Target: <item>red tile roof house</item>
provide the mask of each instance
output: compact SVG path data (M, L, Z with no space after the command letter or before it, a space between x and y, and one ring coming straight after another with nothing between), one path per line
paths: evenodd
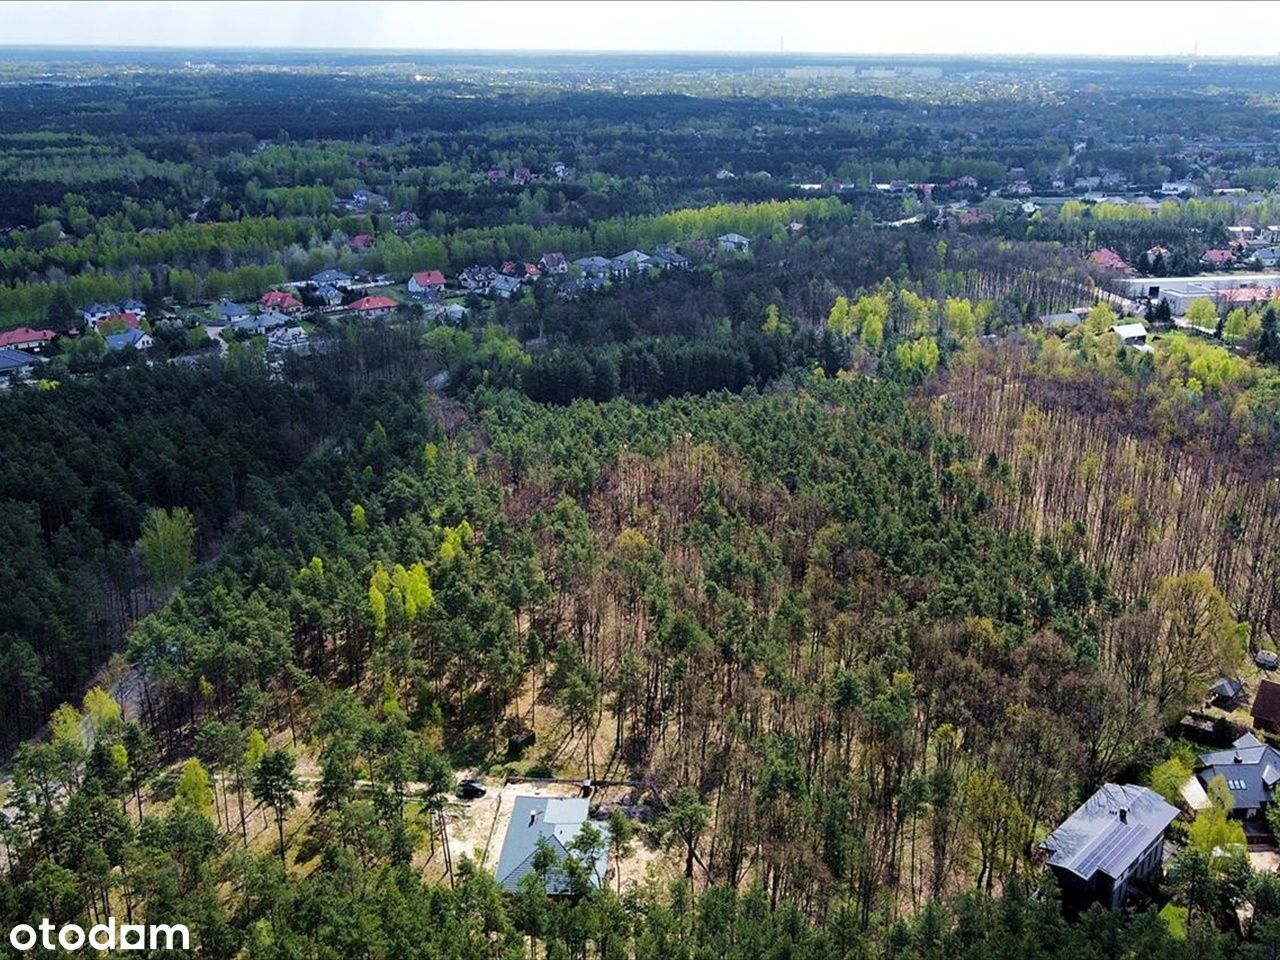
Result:
M1201 263L1212 266L1223 266L1228 265L1234 262L1236 258L1235 251L1228 249L1208 249L1201 258Z
M441 270L416 271L410 278L407 285L410 296L421 297L442 290L446 284L446 280Z
M122 323L126 329L140 329L140 321L135 313L115 313L94 321L94 329L101 334L103 330L115 327Z
M1114 251L1107 248L1101 248L1089 254L1089 260L1095 266L1107 270L1122 272L1127 272L1131 269L1128 263Z
M373 245L375 243L373 236L366 234L360 234L351 238L349 245L352 250L363 250Z
M9 348L21 350L38 349L52 342L56 335L52 330L34 329L26 327L19 327L0 333L0 348Z
M303 310L303 304L291 293L287 291L278 291L272 290L263 295L258 302L263 308L277 310L284 313L294 313Z
M388 315L397 309L399 303L394 299L383 296L367 296L352 303L349 308L365 317L376 317Z

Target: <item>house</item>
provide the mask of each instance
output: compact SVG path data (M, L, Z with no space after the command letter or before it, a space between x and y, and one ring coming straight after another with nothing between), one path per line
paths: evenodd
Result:
M93 323L93 327L100 335L105 330L110 330L118 327L122 329L140 329L140 322L137 316L131 313L113 313L102 317Z
M718 246L721 251L728 251L749 252L750 248L750 239L736 233L728 233L717 238Z
M362 317L371 318L385 316L395 311L399 305L397 301L389 297L383 296L366 296L350 304L350 309L359 313Z
M39 350L53 341L56 335L52 330L34 329L23 326L0 333L0 348L9 348L19 350Z
M604 257L594 255L575 260L574 265L580 268L585 276L592 277L602 277L609 276L613 270L613 261Z
M1205 251L1200 260L1201 264L1212 267L1220 267L1230 265L1236 259L1236 255L1235 251L1228 249L1210 249Z
M612 259L614 272L621 274L636 273L650 269L653 265L649 256L638 249L632 249Z
M492 183L499 183L507 179L507 173L505 169L493 168L488 171L487 178Z
M1114 325L1110 330L1119 336L1125 345L1145 352L1150 351L1151 347L1147 345L1146 340L1148 333L1145 327L1141 322Z
M1280 264L1280 248L1272 246L1256 249L1252 255L1252 259L1258 266L1266 268L1273 268Z
M544 273L557 275L566 273L568 270L568 263L563 253L559 252L544 253L538 262L538 265Z
M326 306L337 306L341 304L343 299L343 293L334 286L329 284L324 284L316 291L316 295L323 301Z
M132 313L141 319L145 319L146 315L146 310L143 302L135 298L129 298L120 303L119 308L119 312L126 313Z
M1258 816L1266 805L1272 801L1274 788L1280 781L1280 751L1258 739L1253 733L1246 733L1235 741L1230 749L1214 751L1199 755L1196 777L1205 788L1216 777L1223 776L1233 801L1232 814L1247 820Z
M131 328L119 333L107 335L104 339L108 348L113 352L118 353L131 348L140 351L147 350L154 346L154 339L149 335L136 328Z
M1180 811L1146 786L1107 784L1103 786L1070 815L1041 845L1049 855L1048 864L1061 885L1064 901L1081 908L1095 901L1113 909L1122 906L1126 899L1137 892L1137 884L1158 879L1161 871L1165 832Z
M367 234L358 234L351 238L349 242L350 248L355 251L362 251L374 245L374 236Z
M656 248L651 258L651 265L662 270L679 269L688 269L690 265L689 259L669 248L660 246Z
M419 222L419 218L415 213L405 210L396 214L393 219L393 228L397 231L404 231L411 230L417 227Z
M28 377L36 364L40 362L37 357L19 350L10 348L0 348L0 378L13 378L24 379Z
M560 298L568 300L576 299L585 293L595 292L604 288L606 284L605 278L596 276L585 276L579 279L566 282L557 289L557 293Z
M292 324L291 318L279 311L273 310L265 310L258 314L237 319L229 324L231 328L239 332L247 332L253 334L259 334Z
M93 326L100 320L115 313L119 312L117 305L113 304L107 305L94 302L84 307L82 311L82 317L86 327Z
M1161 195L1170 196L1195 195L1198 191L1196 187L1192 182L1182 181L1163 182L1160 191Z
M731 171L725 168L721 168L716 172L715 177L718 180L729 180L736 179L736 175Z
M1081 323L1081 317L1072 311L1041 315L1037 318L1039 323L1043 326L1075 327Z
M1259 684L1251 711L1252 719L1255 727L1273 732L1280 732L1280 683L1267 679L1262 679Z
M1241 679L1224 677L1213 683L1209 689L1209 704L1232 709L1243 697L1245 690L1245 684Z
M531 171L528 167L522 166L515 169L512 178L513 182L518 185L525 185L533 179L533 175Z
M602 887L608 866L607 828L600 828L602 842L593 853L571 852L571 848L587 820L589 811L587 799L526 796L518 796L515 801L496 869L496 881L506 893L518 892L521 878L535 872L534 864L540 841L545 841L560 862L573 858L582 867L586 883L597 888ZM548 872L545 879L546 891L550 896L562 896L575 894L570 873L558 864Z
M219 320L226 325L250 317L250 311L244 306L224 298L219 300L216 309Z
M261 307L278 311L287 314L291 314L303 310L303 305L291 292L272 290L263 295L258 302Z
M327 269L313 275L310 279L311 283L318 286L327 284L332 285L343 285L351 282L351 276L342 271L334 269Z
M463 269L458 276L458 281L460 285L469 291L482 295L487 294L491 285L498 274L493 267L485 265L474 265Z
M495 277L489 287L489 293L502 299L511 299L519 293L521 282L519 278L503 274Z
M272 353L295 352L304 352L309 346L308 336L303 328L298 326L282 326L271 330L267 335L267 350Z
M415 272L408 281L408 293L415 298L422 298L438 294L446 286L446 280L440 269Z
M1119 254L1112 250L1104 247L1090 252L1088 259L1092 265L1104 270L1118 272L1130 272L1130 266Z

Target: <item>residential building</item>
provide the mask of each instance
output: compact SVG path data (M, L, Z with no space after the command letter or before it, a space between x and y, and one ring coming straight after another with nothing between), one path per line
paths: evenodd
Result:
M309 345L308 335L301 326L282 326L271 330L267 335L267 348L269 352L277 353L290 352L305 352Z
M343 285L351 282L351 277L344 272L336 269L328 269L319 272L310 278L310 282L315 285Z
M10 348L0 348L0 379L14 378L25 379L30 375L34 367L40 362L39 358L19 350Z
M1280 683L1265 678L1260 681L1251 710L1251 716L1255 727L1272 732L1280 733Z
M568 270L568 263L563 253L559 252L544 253L539 260L538 265L544 273L556 275L565 274Z
M1260 740L1251 731L1237 739L1229 749L1209 752L1199 755L1196 777L1205 788L1215 777L1222 776L1231 794L1233 803L1232 813L1243 819L1251 819L1260 815L1273 798L1273 792L1280 779L1280 751Z
M218 301L216 309L218 321L224 324L230 324L250 316L250 311L244 306L224 298Z
M574 265L580 268L586 277L608 277L613 271L613 263L609 258L594 255L575 260Z
M330 284L324 284L316 291L316 295L320 298L325 305L331 307L341 305L343 298L343 294L338 288Z
M1101 269L1118 273L1127 273L1131 271L1130 265L1115 251L1104 247L1091 252L1088 258L1091 264Z
M350 304L349 308L366 318L374 318L388 315L394 312L400 304L390 297L382 296L366 296Z
M518 892L520 879L534 872L534 862L540 841L545 841L561 864L573 857L582 867L586 882L597 889L603 885L608 866L607 827L600 826L601 842L598 848L590 853L575 852L572 848L589 816L588 800L584 798L568 798L519 796L515 800L495 873L498 884L508 893ZM546 892L554 897L575 894L570 873L558 864L547 873L545 880Z
M261 307L278 311L287 314L297 313L304 309L303 304L291 292L285 291L272 290L264 294L258 302Z
M649 256L640 250L634 249L613 258L613 271L618 274L637 273L650 269L653 265Z
M1108 784L1103 786L1079 807L1043 842L1042 847L1049 855L1048 863L1062 887L1064 901L1079 909L1095 901L1111 908L1120 908L1127 898L1140 892L1139 885L1158 880L1161 873L1165 831L1178 815L1177 809L1146 786Z
M119 327L125 329L140 329L140 319L133 313L112 313L97 319L92 325L96 332L102 334L104 330L111 330Z
M154 341L151 336L136 328L131 328L122 332L108 335L104 338L108 349L117 353L129 349L144 351L154 346Z
M728 233L717 238L719 249L723 251L749 252L751 242L749 238L736 233Z
M265 310L258 314L246 316L231 322L229 326L236 331L260 334L282 327L291 325L293 321L288 315L276 310Z
M459 272L458 279L459 284L467 290L482 295L487 294L498 273L492 266L482 265L472 265Z
M34 329L23 326L0 333L0 348L8 348L25 351L30 350L39 350L52 342L56 335L52 330Z
M511 299L520 293L521 281L516 277L502 274L495 277L489 287L489 293L502 299Z
M436 295L446 287L446 279L440 270L417 271L408 279L408 291L411 296L418 299Z
M662 270L679 269L688 269L690 265L689 259L668 247L661 246L656 248L650 260L652 265Z
M1118 324L1112 327L1111 331L1117 334L1125 345L1146 352L1150 351L1151 347L1147 345L1148 332L1143 323L1134 323Z

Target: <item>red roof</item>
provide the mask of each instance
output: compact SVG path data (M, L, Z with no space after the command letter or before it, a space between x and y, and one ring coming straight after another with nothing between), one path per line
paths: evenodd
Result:
M100 333L104 327L115 325L122 321L127 329L140 329L140 322L136 314L132 313L115 313L99 319L94 324L96 330Z
M1277 293L1277 287L1248 286L1219 291L1222 298L1228 302L1235 303L1252 303L1269 299Z
M293 309L302 306L301 302L289 292L272 290L261 296L259 303L263 306L283 310Z
M1121 256L1109 248L1101 248L1092 252L1089 256L1090 261L1095 265L1104 269L1120 271L1129 270L1129 265Z
M9 347L15 344L38 342L44 343L53 340L56 334L52 331L25 327L18 327L0 334L0 347Z
M440 270L427 270L413 273L413 278L419 286L424 288L432 286L445 286L446 280L443 274Z
M391 298L383 296L367 296L356 301L350 305L351 309L359 311L373 311L395 309L399 305L397 301Z
M1211 249L1205 251L1202 260L1214 264L1223 264L1228 263L1235 259L1235 255L1234 251L1226 249Z
M375 242L373 236L366 234L360 234L351 238L350 242L350 246L355 249L362 249L371 245Z
M540 277L541 272L537 265L526 262L524 265L524 271L526 276L531 277Z

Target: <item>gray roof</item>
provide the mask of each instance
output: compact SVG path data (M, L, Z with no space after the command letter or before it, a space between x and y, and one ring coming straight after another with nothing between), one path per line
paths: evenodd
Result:
M31 367L39 361L35 356L16 349L8 348L0 348L0 373L7 373Z
M1236 740L1230 749L1201 754L1198 759L1200 767L1197 776L1205 786L1219 774L1224 778L1231 792L1236 810L1260 808L1272 799L1272 791L1280 779L1280 751L1260 741L1251 733L1246 733Z
M1237 698L1242 694L1244 687L1243 681L1237 678L1224 678L1218 680L1210 686L1210 694L1214 697L1228 700Z
M1068 871L1089 882L1098 871L1114 879L1119 878L1178 815L1178 810L1149 788L1133 785L1105 784L1086 801L1043 842L1043 848L1051 853L1048 864Z
M506 892L515 892L521 878L533 872L533 862L539 838L545 838L559 859L570 855L568 849L580 831L590 812L586 798L566 798L521 796L516 799L496 870L496 879ZM588 865L592 883L598 887L602 885L607 868L607 828L601 826L602 846L593 863ZM553 870L547 875L547 892L553 894L570 893L567 877L561 871Z
M107 345L114 353L134 346L146 336L144 332L135 328L131 328L119 333L109 335L104 338Z
M232 319L239 317L248 316L250 312L246 307L226 299L221 299L217 305L217 311L221 318L225 320Z
M346 283L350 281L351 277L343 271L332 269L327 269L314 274L310 279L312 283L316 284L337 283Z

